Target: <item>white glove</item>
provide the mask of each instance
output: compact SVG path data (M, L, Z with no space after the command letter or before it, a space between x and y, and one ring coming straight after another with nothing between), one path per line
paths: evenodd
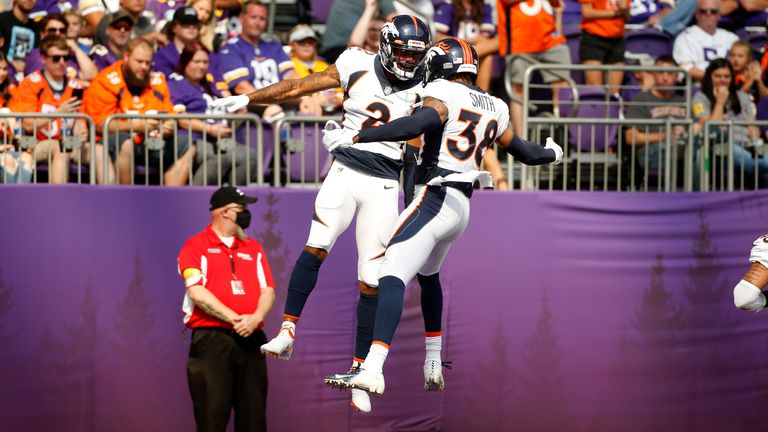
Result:
M333 120L327 122L322 132L323 134L323 144L330 153L339 146L347 146L353 144L352 140L358 133L356 130L342 128Z
M555 153L555 161L550 164L554 165L559 164L562 160L564 154L561 146L556 143L550 136L546 140L545 148L553 150Z
M749 311L758 312L764 308L766 304L766 297L758 287L742 279L735 287L733 293L735 306L741 309Z
M217 109L223 109L230 113L235 112L248 106L250 101L247 95L237 95L216 99L211 103L210 108L214 110Z

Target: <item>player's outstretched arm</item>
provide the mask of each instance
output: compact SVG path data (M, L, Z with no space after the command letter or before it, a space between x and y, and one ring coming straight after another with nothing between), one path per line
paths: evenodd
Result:
M501 136L497 139L501 147L505 149L507 152L526 165L542 165L547 163L558 164L562 160L563 152L561 147L551 138L547 138L546 146L542 147L541 145L522 139L513 132L511 127L508 127Z
M749 270L734 288L733 293L734 301L734 305L739 308L747 311L758 312L766 306L766 297L761 288L765 286L768 282L768 268L759 262L753 261Z
M340 86L340 75L334 63L323 71L314 73L300 79L287 79L244 95L231 96L215 100L211 105L212 108L223 108L230 112L237 111L251 104L270 104L279 103L291 100L323 90L335 88Z
M410 116L400 118L378 127L368 128L361 130L357 136L353 138L353 142L403 141L418 137L424 133L440 126L447 121L449 112L447 107L442 101L433 98L427 97L424 101L422 106L414 111Z

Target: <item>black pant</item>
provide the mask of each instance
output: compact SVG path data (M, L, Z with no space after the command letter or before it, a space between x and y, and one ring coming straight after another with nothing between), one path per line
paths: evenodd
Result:
M188 383L193 403L197 431L224 432L229 419L231 410L235 410L235 432L266 431L266 421L267 375L266 359L260 352L260 346L267 342L264 332L258 329L249 338L242 338L230 330L215 328L198 328L193 331L187 366Z

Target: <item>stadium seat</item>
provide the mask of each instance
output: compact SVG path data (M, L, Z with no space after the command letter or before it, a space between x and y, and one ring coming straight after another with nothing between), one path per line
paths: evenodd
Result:
M619 100L612 95L607 95L603 89L583 88L575 95L571 89L564 89L560 91L560 113L562 117L567 117L585 119L619 119ZM619 126L615 124L569 124L567 129L572 152L579 148L584 152L591 152L594 146L594 152L604 152L610 148L615 148L617 144L617 137Z
M626 43L625 52L625 57L630 58L638 58L646 56L654 59L662 55L672 55L673 39L665 33L654 28L646 28L638 31L627 32L624 37Z

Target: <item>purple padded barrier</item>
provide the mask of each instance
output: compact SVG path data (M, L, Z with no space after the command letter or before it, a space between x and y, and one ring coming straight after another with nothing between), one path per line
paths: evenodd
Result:
M731 289L747 269L751 242L765 230L768 193L655 194L609 193L508 193L479 191L472 199L472 219L464 235L454 244L440 273L445 295L443 359L452 362L444 393L427 393L422 390L423 333L418 289L411 284L406 289L405 311L385 369L387 392L374 400L370 416L353 413L345 393L324 388L321 376L348 368L353 348L354 311L357 294L354 228L343 234L325 263L298 327L296 348L290 362L269 359L269 431L670 431L764 431L763 409L768 401L768 345L763 334L766 316L738 311L732 304ZM6 208L0 230L0 371L0 430L113 431L190 431L195 427L185 380L185 362L190 334L183 331L180 306L184 288L176 268L176 256L185 238L201 230L209 220L208 201L213 188L46 186L2 186L0 196ZM250 234L264 243L276 281L278 302L267 320L267 335L276 333L291 267L305 241L313 208L312 190L248 189L259 197Z

